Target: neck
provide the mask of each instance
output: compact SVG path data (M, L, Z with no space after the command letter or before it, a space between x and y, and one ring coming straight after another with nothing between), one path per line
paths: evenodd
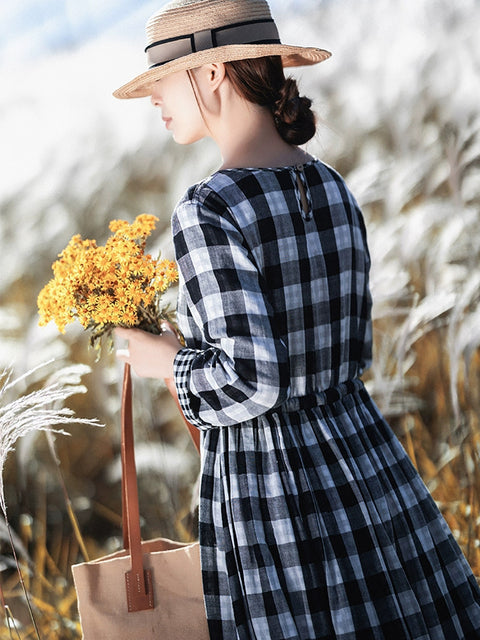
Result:
M275 126L272 114L267 108L253 104L238 96L230 87L229 95L225 97L218 117L211 123L210 128L212 136L219 148L222 156L222 168L257 167L270 167L291 165L305 162L311 157L298 147L290 145L281 138Z

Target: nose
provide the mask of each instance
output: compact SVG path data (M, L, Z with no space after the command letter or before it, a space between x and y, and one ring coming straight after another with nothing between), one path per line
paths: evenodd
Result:
M152 89L151 100L151 104L155 107L159 107L162 105L162 101L158 86L157 82Z

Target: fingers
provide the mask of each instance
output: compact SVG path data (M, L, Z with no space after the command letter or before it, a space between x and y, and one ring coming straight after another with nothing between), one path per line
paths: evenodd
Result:
M116 357L121 361L126 363L130 363L130 351L128 347L128 342L132 335L132 329L127 329L120 327L115 327L114 332L116 337L122 340L127 340L127 347L118 349L115 352Z
M161 322L161 326L162 334L168 333L172 334L176 336L177 334L174 328L168 321Z
M178 329L168 321L164 320L161 324L161 328L163 333L170 333L174 335L180 342L181 340L181 335Z
M114 330L115 335L119 338L128 340L132 336L134 332L138 331L137 329L133 328L116 327Z
M116 327L114 330L115 335L119 338L127 340L131 338L136 334L143 332L142 330L134 327L130 328L120 327ZM168 321L166 320L161 323L160 327L163 332L167 332L175 334L173 335L178 335L178 330ZM151 335L156 335L155 333Z
M116 351L117 359L130 365L137 375L141 377L160 378L173 377L173 364L175 357L182 345L178 338L177 333L169 323L165 323L163 334L153 334L137 328L128 329L121 327L115 328L115 337L125 341Z
M117 350L116 351L116 357L120 360L124 362L128 362L130 358L130 353L129 349L119 349Z

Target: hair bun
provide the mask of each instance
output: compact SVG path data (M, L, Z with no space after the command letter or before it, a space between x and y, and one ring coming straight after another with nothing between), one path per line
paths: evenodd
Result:
M296 80L292 78L286 78L284 83L280 90L279 95L273 106L272 111L277 129L282 137L288 142L292 144L303 144L313 137L316 128L315 117L311 109L312 102L309 98L300 96Z
M226 72L229 79L238 93L252 103L267 107L272 113L277 131L286 142L293 145L302 145L315 135L316 127L315 116L311 109L312 101L305 97L300 97L296 80L292 78L285 78L282 61L279 55L259 58L235 61L225 63Z
M297 83L291 78L287 78L279 93L279 98L274 102L274 107L272 111L274 116L278 121L282 121L288 123L294 122L298 115L300 107L300 98Z

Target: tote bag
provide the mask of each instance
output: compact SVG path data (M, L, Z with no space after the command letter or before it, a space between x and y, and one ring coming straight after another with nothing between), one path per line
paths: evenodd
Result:
M75 565L72 569L77 596L83 640L208 640L209 636L204 607L198 543L185 544L162 538L141 542L140 521L134 451L130 366L126 363L125 367L122 400L122 497L124 549L96 560Z

